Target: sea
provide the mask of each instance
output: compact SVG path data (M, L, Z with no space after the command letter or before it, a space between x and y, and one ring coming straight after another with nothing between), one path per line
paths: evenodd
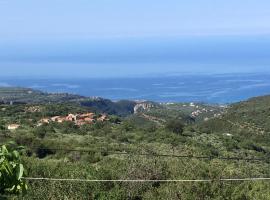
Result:
M0 87L15 87L13 86L25 87L52 93L69 93L92 97L101 97L113 100L115 101L124 99L135 100L147 100L159 102L196 102L222 104L232 103L245 100L252 97L270 94L270 74L264 73L247 73L243 74L184 74L142 77L108 78L56 78L16 77L4 77L0 78Z

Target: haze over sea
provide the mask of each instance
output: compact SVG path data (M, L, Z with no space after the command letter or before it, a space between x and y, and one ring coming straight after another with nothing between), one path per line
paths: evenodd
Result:
M202 74L194 75L190 74L178 75L157 76L149 77L125 78L43 78L39 79L35 78L1 78L0 86L13 86L28 87L49 92L65 92L87 96L97 96L114 100L126 99L139 100L149 100L161 102L195 102L218 103L220 104L240 101L255 96L270 94L270 74L266 73L244 73L240 74L216 74L208 75Z
M151 39L124 39L77 42L66 41L62 42L34 44L30 42L21 44L7 45L0 47L0 65L1 69L0 80L0 86L15 86L28 87L50 92L66 92L88 96L98 96L114 100L125 99L148 100L163 102L172 102L197 101L211 103L228 103L240 101L255 96L270 94L270 40L269 36L258 36L254 37L197 37L165 40Z
M163 102L198 101L213 103L224 103L235 102L259 95L270 94L270 23L269 0L238 0L219 1L205 0L201 1L195 0L184 1L174 0L169 1L155 0L147 0L127 1L123 0L61 1L48 0L40 2L31 0L27 1L0 1L0 86L23 86L50 92L67 92L90 96L99 96L115 100L122 99L145 99Z

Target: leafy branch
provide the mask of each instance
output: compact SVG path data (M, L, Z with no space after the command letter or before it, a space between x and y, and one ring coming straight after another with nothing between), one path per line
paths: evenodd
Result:
M22 178L24 173L24 168L20 161L20 156L18 151L9 151L5 145L4 145L0 147L0 194L18 194L26 191L27 190L27 186L25 182Z

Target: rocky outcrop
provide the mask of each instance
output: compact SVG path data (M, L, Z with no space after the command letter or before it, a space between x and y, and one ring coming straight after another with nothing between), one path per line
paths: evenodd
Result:
M150 109L155 107L153 103L145 102L140 102L142 103L137 103L134 107L134 114L140 113L141 112L150 110Z

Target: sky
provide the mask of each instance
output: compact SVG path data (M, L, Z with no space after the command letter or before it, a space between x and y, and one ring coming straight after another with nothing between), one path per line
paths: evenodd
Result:
M190 0L186 1L178 0L90 0L48 0L44 1L38 0L0 0L0 62L1 76L44 76L85 77L149 76L154 74L193 73L261 72L270 71L270 0Z

